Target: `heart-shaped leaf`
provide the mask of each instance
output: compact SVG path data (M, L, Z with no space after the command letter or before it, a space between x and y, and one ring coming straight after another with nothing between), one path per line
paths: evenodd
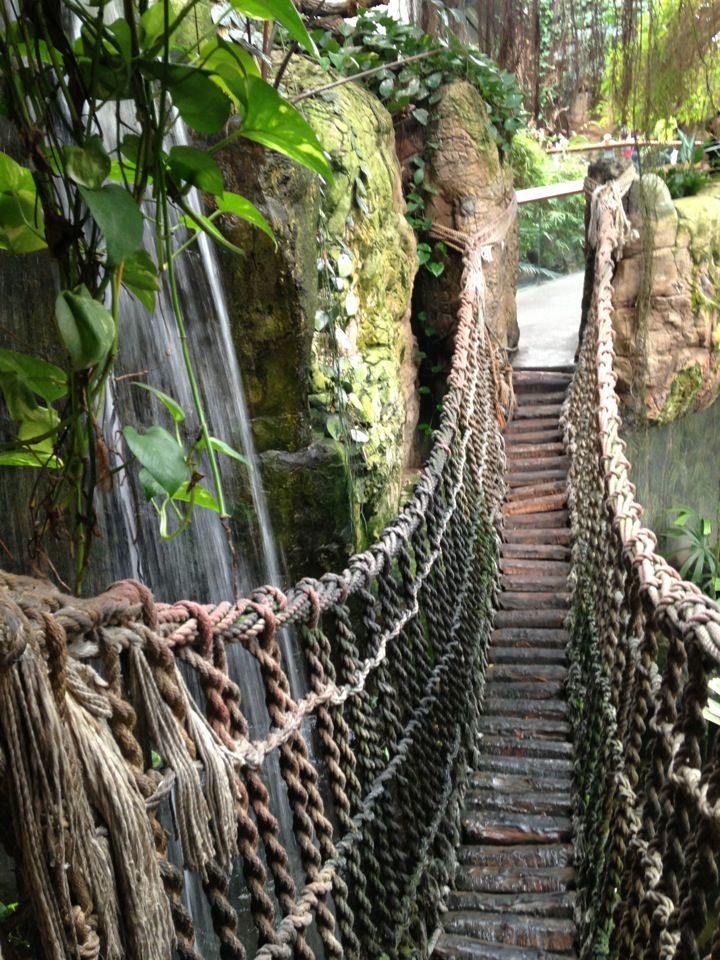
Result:
M253 19L268 20L276 20L286 28L291 37L295 40L312 56L317 56L317 50L313 41L309 35L301 17L291 0L229 0L235 10Z
M147 391L155 396L166 408L170 413L175 423L180 423L184 421L186 416L184 411L174 399L158 389L142 382L133 381L132 385Z
M27 388L47 401L52 402L64 396L67 392L67 376L64 370L40 358L5 349L0 349L0 374L13 372L23 381Z
M46 248L43 212L37 198L33 183L33 190L21 189L14 193L0 194L0 249L17 255L31 253Z
M179 185L186 184L212 194L222 194L224 187L224 180L223 175L216 161L205 151L190 146L173 146L170 151L168 167L173 178Z
M124 187L117 184L107 184L99 189L80 188L80 192L92 215L105 238L108 261L114 265L121 262L138 250L142 242L143 224L142 213L130 194Z
M173 436L161 426L155 425L142 434L129 425L123 429L123 434L130 449L137 459L164 491L172 496L189 477L189 469L185 459L184 451Z
M124 261L124 268L122 276L123 284L135 295L151 314L154 310L156 295L159 289L159 281L156 267L149 253L143 249L139 249Z
M84 147L72 146L63 147L63 153L67 174L78 185L94 190L100 188L105 179L109 176L111 168L111 161L104 148L100 137L90 137Z
M217 198L217 207L220 212L237 216L251 223L265 233L270 239L275 240L274 233L264 216L253 203L240 195L232 192L226 192Z
M114 343L115 331L113 318L107 309L100 303L92 298L85 287L81 287L74 291L63 291L58 295L55 305L55 318L61 338L70 356L73 370L89 369L101 363L107 357Z
M221 512L220 507L215 497L210 491L196 483L191 487L189 482L185 482L173 495L173 500L185 502L192 502L194 506L206 508L218 514Z
M178 64L167 64L151 60L142 60L142 70L155 79L164 80L172 96L173 102L185 122L194 130L205 133L216 133L226 122L229 116L231 105L229 98L211 78L209 74L199 68Z
M271 85L256 77L248 77L246 81L247 105L240 134L247 139L260 143L289 157L320 174L328 180L333 180L332 171L313 129L296 109L281 96Z

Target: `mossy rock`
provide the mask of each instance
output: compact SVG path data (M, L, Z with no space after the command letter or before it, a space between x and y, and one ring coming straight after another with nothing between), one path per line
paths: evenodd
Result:
M235 339L243 373L256 444L263 455L265 484L279 542L290 557L305 552L310 541L329 559L333 542L340 552L363 545L398 509L409 443L417 419L414 350L408 313L416 265L415 236L406 220L391 117L376 98L353 82L302 101L301 109L330 158L334 178L329 184L284 158L255 145L236 144L224 162L228 187L252 199L268 217L279 246L246 224L222 216L221 229L247 253L244 258L223 257ZM320 471L331 488L324 496L321 483L303 476L303 470L317 469L317 458L306 456L320 444L336 449L327 422L339 420L350 445L332 467L343 471L343 497L337 497L335 472ZM294 57L283 80L289 96L327 84L329 75L307 59ZM315 538L307 538L302 510L272 507L276 498L287 504L302 501L308 490L333 508L314 513Z
M340 569L347 555L354 546L348 508L349 494L347 473L343 453L332 440L314 442L308 447L297 452L268 451L260 456L260 465L264 486L269 494L269 508L277 549L287 568L291 581L303 576L318 576L330 569Z
M639 230L640 238L626 245L615 279L616 366L620 374L618 387L627 415L639 415L651 423L666 424L715 402L720 382L720 185L710 182L699 195L672 201L659 177L646 175L632 187L630 207L633 224ZM645 276L644 265L651 261L649 297L644 292ZM642 383L631 377L639 372ZM642 308L642 325L638 316Z
M679 418L696 409L698 399L703 389L704 381L702 370L698 364L694 364L682 370L673 379L668 396L658 418L658 423L667 424Z
M696 196L679 199L675 203L679 219L679 236L688 244L695 264L707 258L720 263L720 186L712 182Z

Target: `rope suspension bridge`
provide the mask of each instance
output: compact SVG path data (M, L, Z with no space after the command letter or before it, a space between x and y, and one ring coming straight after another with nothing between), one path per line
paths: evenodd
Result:
M69 598L39 580L0 574L0 740L2 767L2 841L16 868L22 907L32 926L34 955L43 960L204 960L438 957L501 960L570 958L720 959L717 907L720 836L720 741L703 717L710 677L720 670L720 609L655 554L655 538L642 526L620 432L613 373L611 280L628 228L622 201L632 172L608 184L592 184L589 241L595 251L592 298L576 369L516 373L516 411L503 438L499 365L484 323L483 263L508 230L509 212L464 244L464 266L454 360L433 451L408 503L368 552L352 557L344 571L301 581L286 594L267 586L248 599L215 605L157 603L141 584L124 580L94 599ZM227 662L257 673L265 699L266 727L251 730ZM292 630L306 663L307 694L293 700L277 640L282 630ZM185 889L199 883L210 927L201 947ZM267 788L269 767L280 770L291 827L284 830L278 798ZM3 934L0 950L7 960L17 955L12 937Z

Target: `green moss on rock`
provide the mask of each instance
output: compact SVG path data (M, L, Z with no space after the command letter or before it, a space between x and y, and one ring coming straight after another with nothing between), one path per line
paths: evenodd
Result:
M703 388L704 382L703 374L699 365L695 364L680 371L673 379L668 396L658 418L658 423L667 424L688 413L695 409L697 400Z
M398 509L410 434L415 424L415 369L408 311L416 265L414 234L405 219L392 120L377 99L353 83L303 101L302 110L330 157L335 178L328 184L281 157L259 147L240 145L233 149L226 171L229 187L255 201L268 218L279 242L276 250L266 237L231 219L221 226L246 253L246 258L224 258L236 342L240 358L276 536L289 559L291 572L306 571L318 552L330 566L339 563L350 545L360 548ZM291 94L323 85L328 77L315 63L294 57L283 80ZM321 447L323 467L317 480L303 474L319 470L317 452ZM339 422L344 451L334 440ZM317 511L307 506L314 495L318 501Z

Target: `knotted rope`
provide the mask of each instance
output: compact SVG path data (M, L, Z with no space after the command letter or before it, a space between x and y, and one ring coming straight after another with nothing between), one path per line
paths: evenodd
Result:
M18 870L34 923L27 933L37 957L148 960L202 960L183 890L186 880L206 899L221 958L315 957L313 926L327 958L397 956L409 935L436 925L440 892L451 876L460 805L476 740L485 660L496 585L505 452L496 419L493 346L485 333L483 263L489 247L503 238L514 215L513 207L466 244L455 351L440 423L429 458L409 501L372 547L350 559L344 571L301 581L285 595L273 584L236 603L156 603L143 585L124 580L94 599L74 599L37 580L0 573L0 743L4 774L1 786L11 814L1 834ZM307 666L308 693L293 700L277 637L283 629L292 629ZM259 679L265 717L246 718L239 686L228 670L229 659ZM252 934L243 933L229 879L241 873L249 894ZM273 770L282 778L282 790L275 789Z
M720 607L683 579L655 552L655 535L643 526L623 442L613 366L612 285L614 266L631 229L621 203L636 176L631 166L620 179L605 185L587 184L592 207L588 240L595 249L594 285L588 321L566 411L566 437L572 456L569 495L574 537L571 665L570 683L577 730L576 787L581 802L576 814L582 958L596 957L599 949L612 958L698 958L712 905L707 900L718 879L717 860L720 849L720 741L704 717L709 678L720 671ZM720 955L717 911L713 908L714 940L710 956Z

